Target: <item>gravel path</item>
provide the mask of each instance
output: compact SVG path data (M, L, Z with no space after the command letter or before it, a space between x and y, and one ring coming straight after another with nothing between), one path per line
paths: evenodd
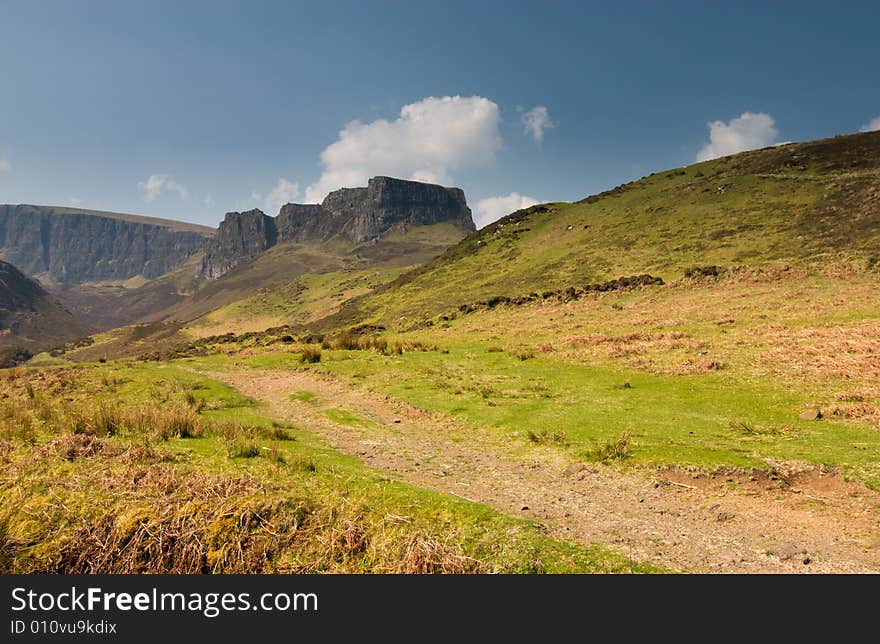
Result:
M561 450L535 447L525 453L503 443L497 435L477 430L377 394L351 388L331 378L304 371L279 372L244 369L204 374L225 382L265 404L270 413L324 438L334 448L358 456L366 463L402 481L484 503L509 514L537 518L554 536L575 542L603 544L635 560L653 562L677 570L696 572L765 573L880 572L880 495L836 475L815 470L784 471L773 477L747 472L707 475L674 470L641 470L622 472L612 467L571 462ZM348 410L369 421L361 426L342 425L327 418L326 410ZM315 394L311 401L290 400L291 394L306 391Z

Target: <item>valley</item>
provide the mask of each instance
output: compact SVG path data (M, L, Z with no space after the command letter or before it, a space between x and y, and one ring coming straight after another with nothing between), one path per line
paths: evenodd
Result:
M332 193L321 207L288 203L275 218L258 211L228 214L217 232L206 233L158 275L126 268L55 288L59 301L91 325L29 354L2 373L0 562L6 571L67 572L877 572L880 564L880 132L867 133L751 151L658 173L582 200L528 206L476 231L462 191L377 176L366 188ZM96 564L88 564L99 542L114 544Z

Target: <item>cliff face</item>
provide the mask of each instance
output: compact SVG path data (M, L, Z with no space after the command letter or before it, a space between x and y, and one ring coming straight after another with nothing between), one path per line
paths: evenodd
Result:
M62 208L25 205L0 205L0 257L15 264L29 275L48 274L52 280L62 283L105 280L122 280L139 275L149 278L155 278L178 266L184 259L204 246L210 234L208 229L182 225L176 228L148 218L128 217Z
M385 177L375 177L369 180L367 188L343 189L329 194L321 206L335 214L341 221L340 230L344 236L356 243L367 241L385 232L395 224L429 225L443 221L449 221L458 225L464 230L472 232L475 228L463 191L457 188L447 188L437 185L402 180Z
M220 225L216 236L206 248L202 263L201 275L212 279L216 279L233 268L239 263L264 251L276 244L278 237L278 232L275 220L257 209L244 212L230 212L226 214L224 220Z
M329 194L320 205L286 204L275 219L257 210L241 213L228 213L216 237L208 244L200 275L213 279L219 277L237 265L276 244L284 242L317 243L339 235L354 243L362 243L379 237L398 224L429 225L441 222L450 222L459 227L465 235L476 230L463 190L385 177L375 177L369 180L367 187L340 189Z
M335 231L333 214L317 204L308 205L288 203L281 208L279 215L275 218L279 239L284 242L290 241L304 243L323 240L333 235Z

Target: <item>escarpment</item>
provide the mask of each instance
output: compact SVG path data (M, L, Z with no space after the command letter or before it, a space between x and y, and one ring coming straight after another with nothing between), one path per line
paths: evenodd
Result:
M282 242L319 243L337 236L357 245L378 238L396 226L422 226L448 222L461 229L463 235L475 231L475 226L462 189L384 177L375 177L369 180L367 187L341 189L330 193L321 204L285 204L276 217L271 217L258 210L227 213L214 239L207 245L199 275L215 280L245 261Z
M0 205L0 258L14 264L25 273L63 284L105 280L125 280L139 275L149 279L160 276L177 267L188 257L202 248L213 232L210 228L150 218L48 206L18 205Z

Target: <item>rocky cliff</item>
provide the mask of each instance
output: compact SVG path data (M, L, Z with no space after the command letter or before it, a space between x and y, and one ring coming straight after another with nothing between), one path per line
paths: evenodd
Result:
M0 368L25 359L38 351L52 348L85 335L88 330L66 310L39 283L25 275L11 264L0 261Z
M275 220L257 209L244 212L228 212L218 228L217 235L207 247L203 259L201 272L202 276L212 279L216 279L236 266L239 262L263 252L277 243L278 233Z
M13 263L29 275L46 275L51 280L62 284L102 280L122 280L141 275L147 278L157 277L176 267L185 259L202 248L213 231L204 227L143 217L48 206L16 205L0 205L0 258Z
M330 193L320 205L290 204L284 205L277 217L270 217L258 210L227 213L216 236L207 246L200 274L214 280L239 264L276 244L285 242L318 243L339 236L353 243L363 243L379 237L396 225L429 225L447 221L460 228L465 235L476 230L462 189L384 177L375 177L369 180L367 187L341 189Z

